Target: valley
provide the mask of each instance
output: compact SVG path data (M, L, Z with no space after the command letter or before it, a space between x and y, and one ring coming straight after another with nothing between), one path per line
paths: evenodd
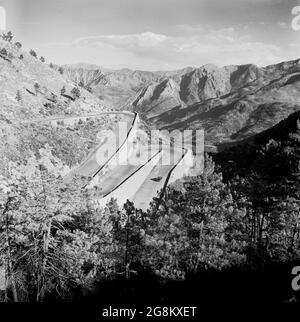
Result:
M7 301L65 301L77 297L89 301L99 293L123 300L143 293L150 284L158 292L166 292L166 299L178 298L173 285L186 288L182 300L193 289L198 291L200 298L225 298L228 294L248 296L248 289L259 290L266 277L257 280L252 277L271 268L285 266L300 258L299 229L300 119L300 59L263 67L247 65L189 67L173 71L135 71L127 69L114 70L86 64L60 66L46 63L35 51L24 52L21 44L12 42L11 36L0 40L0 236L0 269L4 282L0 281L0 299ZM233 276L219 296L215 290L229 273ZM268 282L259 298L271 297ZM246 292L242 290L245 280L248 284Z

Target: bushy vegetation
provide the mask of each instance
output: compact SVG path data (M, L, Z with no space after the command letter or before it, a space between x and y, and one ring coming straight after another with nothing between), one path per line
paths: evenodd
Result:
M16 100L19 102L23 101L22 100L22 96L20 90L18 90L16 94Z
M36 95L40 90L40 85L37 83L34 84L34 88Z
M36 58L37 58L37 54L32 48L29 53L30 55Z
M5 56L9 55L8 54L7 50L4 48L3 47L0 51L0 55Z
M79 88L75 87L71 90L71 93L74 99L79 98L81 94L81 92Z
M90 151L97 143L97 133L99 132L99 128L110 128L112 122L109 117L101 117L103 118L83 122L79 122L74 126L58 125L54 127L46 123L45 124L31 123L20 125L16 130L16 147L21 155L20 157L24 160L28 156L28 151L32 151L38 158L38 151L45 146L45 144L51 145L53 155L61 160L66 165L70 167L74 167L84 160L84 159Z
M13 35L11 31L6 32L8 33L3 33L2 35L2 39L6 41L11 42L13 39Z
M251 144L238 147L240 153L234 153L235 149L223 152L215 158L221 166L231 189L237 197L246 200L248 204L247 209L248 214L246 229L250 242L249 246L253 255L261 257L261 261L272 259L280 261L286 261L300 257L300 241L299 212L300 200L299 196L300 162L300 122L292 116L290 120L294 121L289 128L289 132L283 128L277 141L272 139L261 145L255 145ZM246 159L248 165L243 166ZM230 159L230 167L227 166ZM263 137L257 139L263 140Z
M19 50L22 48L22 44L19 42L17 42L13 45Z
M61 144L61 152L53 137L49 138L55 148L26 146L24 141L20 143L24 150L36 151L21 165L17 160L10 164L10 180L1 178L1 219L2 263L6 265L8 289L3 296L5 300L26 301L46 301L50 299L72 300L75 288L82 296L92 296L98 288L102 289L110 285L114 288L114 281L127 281L134 284L136 289L140 289L147 280L143 277L148 276L157 290L165 292L164 283L172 290L171 282L186 281L189 288L201 287L200 282L207 287L203 279L210 272L219 277L218 272L234 272L238 274L246 270L261 270L300 258L299 219L299 148L300 126L283 144L271 142L258 152L257 171L242 177L235 177L225 183L222 174L207 155L204 173L197 177L187 178L168 188L163 196L154 199L147 213L137 210L129 200L121 209L112 199L103 210L93 208L91 202L96 191L82 189L82 182L79 177L69 184L65 184L62 179L67 161L62 157L66 152ZM56 133L58 142L63 142L59 129ZM28 143L32 143L33 138L27 137ZM264 171L264 177L258 174Z

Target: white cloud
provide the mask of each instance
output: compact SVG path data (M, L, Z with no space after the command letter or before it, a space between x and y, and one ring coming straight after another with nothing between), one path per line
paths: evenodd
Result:
M208 30L200 25L195 27L181 24L181 28L191 32L181 36L170 36L148 32L138 34L118 35L107 35L91 37L79 39L72 45L76 48L89 48L95 52L98 50L102 60L97 63L111 67L124 67L142 69L168 69L181 68L188 65L197 66L209 63L212 63L220 66L232 64L240 64L253 63L261 66L271 64L285 59L285 54L279 47L275 45L252 40L250 36L246 34L247 28L241 27L234 27Z
M135 46L148 48L149 47L156 46L163 42L169 38L167 36L150 32L145 32L140 34L118 35L108 35L84 38L78 39L73 45L85 46L102 44L104 43L112 45L116 47L125 48L134 48Z

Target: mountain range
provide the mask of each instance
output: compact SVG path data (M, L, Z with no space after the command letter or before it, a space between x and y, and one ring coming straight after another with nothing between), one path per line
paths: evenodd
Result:
M291 114L300 110L300 59L262 67L251 64L220 67L213 65L205 65L198 68L190 67L173 71L145 71L124 69L118 70L106 69L96 65L84 64L57 66L50 66L32 52L27 54L15 44L0 40L0 73L1 89L0 98L2 103L0 118L13 118L90 113L111 109L136 111L150 128L173 130L204 129L206 144L216 146L221 149L252 137L274 126ZM72 92L77 89L81 92L76 98Z
M92 92L101 99L109 102L114 109L127 109L137 111L148 123L156 128L172 130L196 129L205 128L206 142L219 146L225 143L231 144L252 136L273 126L300 109L300 59L263 67L259 67L252 64L220 67L213 65L206 65L198 68L188 67L182 70L149 72L150 71L135 71L126 69L118 70L107 70L93 65L65 66L66 76L76 82L89 87Z

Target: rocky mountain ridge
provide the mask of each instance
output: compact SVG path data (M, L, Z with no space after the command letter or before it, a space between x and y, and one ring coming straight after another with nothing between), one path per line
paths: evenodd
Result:
M292 113L300 110L300 59L263 67L259 67L253 64L218 67L214 65L207 65L197 68L189 67L185 69L174 71L159 71L155 72L141 71L133 71L128 69L116 70L94 70L95 66L85 69L79 69L75 67L68 67L67 76L76 82L80 81L89 85L92 92L102 99L107 101L116 109L130 109L139 112L148 123L158 128L172 130L177 129L181 130L190 129L204 128L206 133L206 139L213 144L238 141L265 130L273 126Z

